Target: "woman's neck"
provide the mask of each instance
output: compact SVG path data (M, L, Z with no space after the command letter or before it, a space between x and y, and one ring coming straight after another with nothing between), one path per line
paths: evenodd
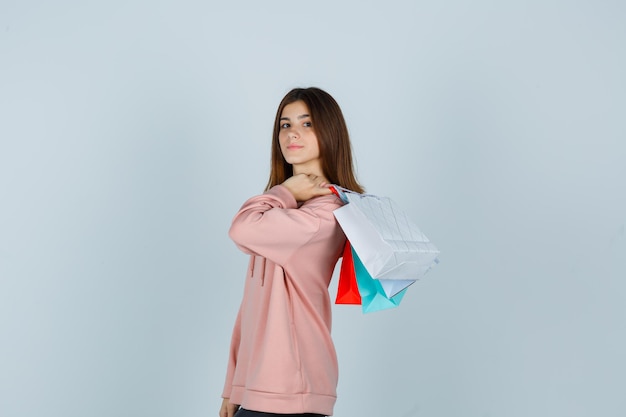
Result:
M303 174L319 176L323 177L323 171L319 163L312 163L310 164L300 164L292 166L293 174L295 175L299 174Z

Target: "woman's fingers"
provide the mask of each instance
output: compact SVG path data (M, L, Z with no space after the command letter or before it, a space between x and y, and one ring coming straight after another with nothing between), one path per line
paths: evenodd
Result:
M313 197L330 194L331 192L328 187L326 178L313 174L307 174L301 173L293 176L285 181L283 184L293 194L297 201L306 201Z

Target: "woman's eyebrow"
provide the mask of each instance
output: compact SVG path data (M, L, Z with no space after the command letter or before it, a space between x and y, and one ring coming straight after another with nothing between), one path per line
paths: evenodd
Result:
M306 118L311 116L308 114L304 114L297 116L297 118L298 120ZM279 120L283 120L290 121L290 118L285 116L284 116L279 119Z

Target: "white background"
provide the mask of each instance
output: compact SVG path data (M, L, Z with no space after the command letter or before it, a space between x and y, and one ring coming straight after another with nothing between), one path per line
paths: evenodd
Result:
M240 298L247 260L226 236L233 215L245 199L261 192L267 180L272 122L279 100L292 87L314 85L329 91L342 106L351 132L359 177L370 192L394 198L442 251L441 264L410 289L399 309L367 315L350 306L335 306L333 330L341 366L336 416L522 417L626 416L626 185L626 4L621 1L532 0L521 2L487 1L243 1L214 4L210 1L0 1L0 417L217 416L231 330Z

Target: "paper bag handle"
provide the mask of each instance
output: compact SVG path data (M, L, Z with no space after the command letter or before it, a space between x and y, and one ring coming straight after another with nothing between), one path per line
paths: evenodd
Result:
M358 193L349 189L333 184L328 188L333 192L333 193L345 203L349 203L349 201L345 194L346 193L350 193L359 195L363 197L372 197L380 200L380 197L372 194Z
M350 202L349 201L346 196L345 193L347 192L351 192L357 194L359 194L352 191L350 190L334 184L331 184L329 188L333 194L335 194L342 202L346 204Z

